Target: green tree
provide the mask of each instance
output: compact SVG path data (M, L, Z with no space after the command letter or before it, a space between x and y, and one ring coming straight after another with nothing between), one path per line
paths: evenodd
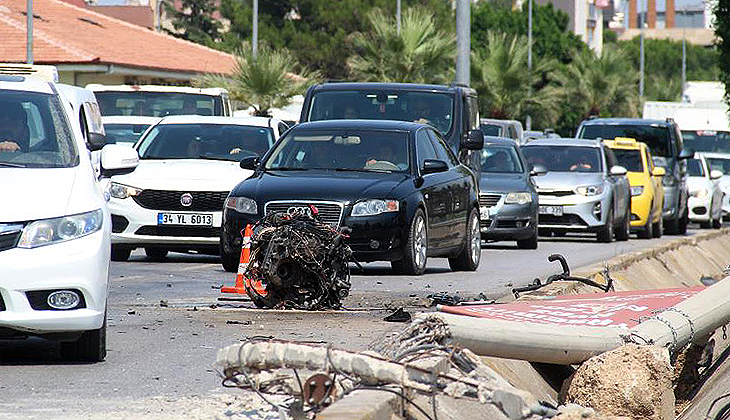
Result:
M718 0L714 7L715 26L716 45L719 55L718 60L719 74L719 78L725 86L725 99L730 105L730 1L726 0Z
M433 14L422 8L407 8L402 15L401 32L397 31L395 17L386 14L380 9L373 9L366 15L372 27L369 32L356 32L350 37L356 52L348 58L347 63L350 73L356 80L367 81L424 83L447 83L453 79L456 40L454 35L437 29Z
M471 65L472 86L477 90L479 97L480 115L491 118L524 120L529 113L535 126L547 128L554 124L558 116L556 112L559 98L552 89L550 80L556 61L547 59L537 60L531 76L527 71L527 43L525 38L492 31L487 33L487 44L485 49L473 51Z
M167 2L163 3L165 8L166 14L171 17L174 31L167 31L173 35L197 43L212 46L220 39L220 33L221 25L219 21L213 17L213 12L217 9L214 0L181 0L182 10L177 10L174 6Z
M308 85L317 80L319 74L294 64L288 51L274 50L264 46L259 49L256 59L252 58L250 45L244 44L242 48L234 54L236 63L232 75L205 75L195 81L196 86L209 87L224 87L229 91L231 99L242 103L247 107L254 107L256 116L269 116L270 108L280 108L289 105L293 96L303 93Z

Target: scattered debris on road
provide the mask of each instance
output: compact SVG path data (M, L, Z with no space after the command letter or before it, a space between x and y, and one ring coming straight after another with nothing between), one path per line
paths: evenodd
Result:
M411 313L407 312L401 307L396 310L396 311L389 315L384 318L384 321L389 322L407 322L411 321Z

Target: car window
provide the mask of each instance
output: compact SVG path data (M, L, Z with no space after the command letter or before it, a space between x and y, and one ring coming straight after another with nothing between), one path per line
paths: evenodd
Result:
M111 144L120 143L134 144L151 124L136 124L114 123L106 123L104 127L107 139L107 143Z
M308 121L344 119L392 120L429 123L443 134L450 133L453 123L454 95L447 93L414 91L358 89L354 90L322 91L315 94L312 99L312 104L309 110Z
M169 92L121 91L96 91L95 93L102 115L107 116L132 115L160 117L170 115L223 115L223 105L221 96L201 94Z
M78 165L79 161L78 151L62 105L58 97L54 95L32 92L21 92L13 90L0 90L0 141L7 142L12 150L0 152L0 163L7 163L1 167L22 167L45 168L70 167Z
M614 148L616 149L611 149L617 160L619 165L624 167L630 172L644 172L644 167L642 159L641 151L637 149L626 149Z
M650 148L651 152L654 157L673 157L673 150L671 146L671 137L669 127L657 125L640 125L628 124L624 125L616 124L587 124L582 127L579 138L594 139L601 138L605 140L611 140L617 137L626 137L635 139L646 144Z
M469 132L470 131L479 128L479 114L477 98L472 96L465 96L466 105L468 105L464 108L468 111L468 124L467 128Z
M614 166L620 165L619 164L617 158L615 157L614 150L605 146L601 148L604 150L606 168L609 170Z
M653 161L649 153L648 149L644 148L643 150L644 152L645 158L648 168L649 171L653 173L654 167Z
M687 175L692 176L701 177L705 175L704 169L702 163L700 159L687 159Z
M141 159L205 159L238 160L247 156L261 156L273 145L273 133L271 128L239 125L209 124L159 124L150 130L140 143L138 149Z
M481 126L480 126L482 130L484 135L488 136L492 136L501 137L502 135L502 127L498 125L492 124L481 124Z
M278 170L308 170L312 169L329 170L389 172L404 172L409 170L409 159L407 133L377 130L351 130L343 131L338 129L326 130L298 130L294 128L284 136L271 153L264 164L265 169Z
M713 170L718 170L726 174L730 174L730 158L725 158L707 157L706 159L712 171Z
M558 146L532 145L528 144L522 148L522 152L529 165L533 167L538 164L546 167L549 172L600 172L600 156L599 149L595 147L571 146Z
M681 133L685 148L695 151L700 152L730 153L730 132L724 131L712 131L708 130L692 131L687 131L683 130Z
M279 123L278 125L279 135L281 136L289 128L287 125L283 123Z
M443 160L450 167L458 166L459 162L458 160L452 151L447 145L444 139L436 132L432 130L428 130L428 134L429 134L433 143L438 159Z
M485 145L482 150L481 155L481 171L487 173L523 173L523 168L515 147L499 145Z
M418 162L419 168L423 168L424 161L427 159L438 159L438 155L436 153L432 143L425 129L421 129L417 132L416 141L416 145Z

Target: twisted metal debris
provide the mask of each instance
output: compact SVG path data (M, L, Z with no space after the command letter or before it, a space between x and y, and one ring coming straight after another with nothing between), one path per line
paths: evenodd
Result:
M256 306L270 308L289 308L311 310L317 310L341 307L341 300L349 294L350 285L350 274L348 262L352 260L352 251L344 241L346 235L343 228L337 229L318 220L316 209L312 209L311 214L303 211L271 213L257 223L253 230L250 261L244 276L260 283L265 286L266 294L259 293L255 288L247 287L247 292Z

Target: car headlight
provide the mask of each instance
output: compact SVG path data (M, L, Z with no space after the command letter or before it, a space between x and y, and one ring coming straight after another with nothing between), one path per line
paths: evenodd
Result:
M399 211L399 202L396 200L371 199L369 200L361 201L355 204L352 209L351 216L369 216L389 212L395 212Z
M40 220L32 222L25 226L22 233L17 246L20 248L33 248L71 240L86 236L100 230L103 224L103 213L101 209L80 214L49 219Z
M507 204L517 204L521 205L533 202L532 201L532 195L528 192L511 192L506 195L504 203Z
M631 196L638 196L642 194L643 194L644 188L644 186L630 186Z
M247 197L228 197L225 204L225 208L234 210L240 213L247 214L258 214L257 204L255 200Z
M700 188L700 189L692 191L690 193L691 196L697 198L703 198L707 197L709 193L707 189L705 188Z
M133 196L139 195L143 190L137 188L114 182L109 183L109 192L112 197L120 199L124 199Z
M583 186L576 188L576 192L581 195L588 196L592 196L599 195L603 193L603 186L602 184L599 184L595 185Z

